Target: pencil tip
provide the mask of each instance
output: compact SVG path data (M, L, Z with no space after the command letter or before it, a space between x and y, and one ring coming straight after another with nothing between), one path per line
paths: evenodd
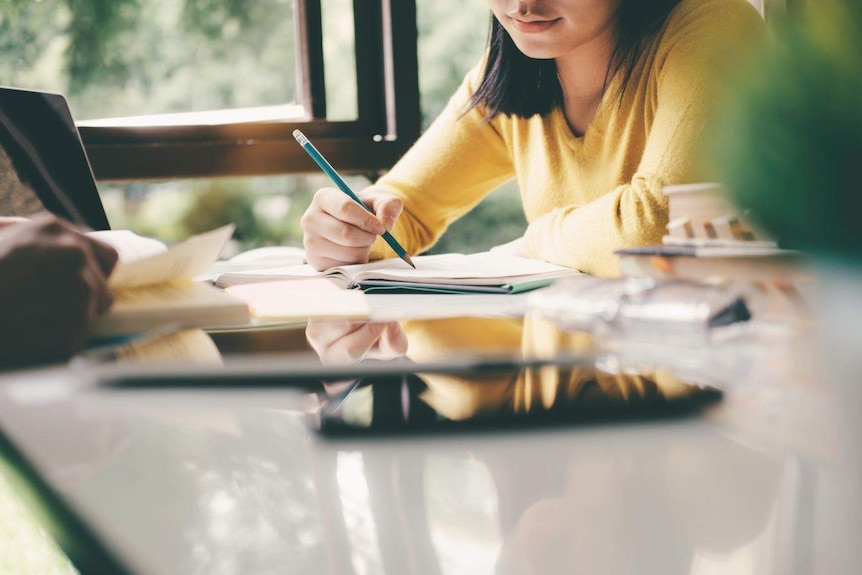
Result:
M416 270L416 268L415 264L412 261L409 255L405 253L405 254L401 256L403 260Z

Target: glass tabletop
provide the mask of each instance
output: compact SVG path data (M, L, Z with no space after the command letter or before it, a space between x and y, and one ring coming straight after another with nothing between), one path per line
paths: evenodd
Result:
M433 572L450 572L445 565L485 572L497 565L520 573L523 560L561 572L569 565L606 566L617 548L636 546L655 571L674 572L708 556L717 568L736 565L746 553L770 559L786 526L801 524L784 517L804 496L805 460L828 455L831 439L806 425L819 402L801 376L769 355L794 356L770 341L739 339L707 346L672 347L660 341L616 341L558 327L555 322L528 315L417 317L361 322L313 322L224 330L162 332L81 357L72 366L22 375L0 387L0 421L9 452L59 518L58 539L77 536L102 570L153 573L212 571L216 565L235 565L250 573L290 564L305 572L408 573L416 556ZM798 546L782 543L780 547L792 562ZM556 524L561 545L543 529ZM573 541L590 541L572 557ZM635 573L640 562L611 572Z

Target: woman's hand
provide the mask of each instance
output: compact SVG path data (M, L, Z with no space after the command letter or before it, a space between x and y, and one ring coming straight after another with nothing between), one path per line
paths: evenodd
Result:
M0 364L21 363L65 359L80 348L97 316L107 311L113 300L106 280L117 262L117 253L113 248L86 236L71 226L52 216L39 215L31 221L0 227L0 340Z
M347 365L356 363L363 359L392 359L406 355L408 344L406 336L399 322L349 322L315 321L308 321L306 336L311 346L318 353L323 364Z
M403 208L403 204L399 198L389 193L369 188L358 195L374 213L370 213L337 188L323 188L317 192L301 220L307 261L311 266L320 271L344 264L367 263L371 247L377 237L392 229Z

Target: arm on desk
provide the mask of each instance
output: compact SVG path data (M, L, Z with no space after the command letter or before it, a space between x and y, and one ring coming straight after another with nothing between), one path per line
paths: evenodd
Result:
M94 321L111 306L113 299L107 284L107 278L117 262L117 254L112 248L90 238L53 216L39 215L31 221L0 227L0 336L0 365L65 359L82 345Z

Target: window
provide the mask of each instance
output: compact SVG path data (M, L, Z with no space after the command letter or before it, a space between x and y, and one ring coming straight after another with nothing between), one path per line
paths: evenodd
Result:
M416 21L414 0L148 0L43 0L39 2L16 0L0 19L7 56L4 65L11 85L65 92L79 123L98 180L130 180L251 175L309 172L317 169L292 138L292 131L299 126L332 162L345 172L371 172L388 168L418 136L420 124L416 54Z
M231 172L240 177L190 177L162 172L160 176L143 177L146 181L128 181L131 176L115 181L100 181L100 191L112 227L127 228L171 242L228 222L237 224L235 251L273 244L301 245L302 236L299 221L315 189L332 184L310 163L305 174L247 176ZM418 71L422 97L422 125L427 126L440 112L469 69L478 63L484 51L490 12L484 3L459 4L422 2L417 5L418 41ZM330 129L355 120L358 113L355 78L349 78L349 70L355 69L352 0L325 0L320 29L328 40L323 43L325 114ZM455 224L434 251L476 251L510 240L522 233L525 224L516 185L510 185L492 195L471 214ZM330 156L334 165L346 175L351 186L358 190L368 185L371 168L344 170L346 161ZM136 122L143 124L164 118L145 117L125 120L130 131ZM255 101L258 113L264 113L274 104L272 99ZM302 153L290 136L291 128L286 134L285 148ZM220 52L212 57L216 64L232 60ZM343 146L346 154L354 153L360 147L348 142ZM172 118L177 124L197 114L181 114ZM310 126L301 128L321 147L320 137L312 135ZM234 113L249 113L247 108L238 112L218 111L224 119ZM278 68L270 68L262 72L277 77ZM494 226L476 225L476 221L494 221ZM156 112L179 112L176 107ZM214 51L223 40L216 37ZM254 81L253 75L244 75L248 82ZM274 172L289 172L278 167ZM91 127L102 123L87 122Z

